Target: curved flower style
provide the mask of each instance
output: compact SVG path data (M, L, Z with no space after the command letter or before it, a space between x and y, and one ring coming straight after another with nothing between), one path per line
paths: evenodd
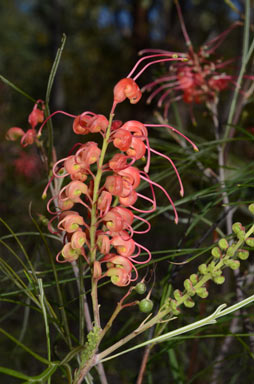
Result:
M152 212L156 210L156 199L154 187L160 188L165 194L173 208L176 224L178 219L174 204L170 196L164 188L150 179L148 175L151 154L159 155L168 160L175 171L180 187L180 196L184 193L180 176L172 160L167 156L150 147L148 135L148 128L155 126L132 120L123 123L113 118L117 104L127 99L132 103L137 103L141 97L141 92L136 80L148 66L162 60L153 60L144 66L134 78L131 77L138 66L145 59L152 59L162 55L151 55L139 60L128 76L117 83L113 91L113 102L109 120L103 115L88 111L77 116L66 114L70 117L74 117L73 130L76 135L100 134L104 140L101 149L95 141L90 141L83 144L77 143L71 150L69 155L55 163L52 171L53 175L44 191L44 196L53 179L60 180L56 185L64 184L48 202L47 206L48 210L53 216L49 223L49 230L63 238L63 247L57 255L57 262L73 262L83 256L92 270L94 281L109 276L113 284L122 287L137 279L138 273L135 264L143 264L149 262L151 258L151 252L133 239L134 234L140 234L147 233L151 227L148 221L138 216L138 212ZM149 184L152 197L148 197L138 192L141 180ZM138 231L133 230L133 223L137 220L146 226L144 230ZM139 166L139 160L147 156L144 172ZM107 153L111 154L105 163L105 155L109 145L116 151L111 156L112 149ZM175 58L166 53L164 61L181 60L183 58ZM65 113L61 111L57 111L44 121L39 130L39 136L47 120L57 113ZM145 210L136 206L138 201L142 204L149 205ZM166 127L183 136L180 132L169 126ZM196 151L196 145L186 138ZM81 205L82 209L76 210ZM51 208L54 203L55 209Z

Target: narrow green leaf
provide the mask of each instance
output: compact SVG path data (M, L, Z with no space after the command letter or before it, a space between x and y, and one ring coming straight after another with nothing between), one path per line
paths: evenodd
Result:
M12 88L16 91L24 96L31 101L35 103L37 101L21 89L11 82L4 77L5 76L0 75L0 79L6 84Z
M6 331L4 329L0 328L0 332L10 339L12 341L21 348L27 352L31 355L36 359L40 361L44 364L49 365L50 363L49 361L39 355L35 352L33 351L18 340L13 336Z

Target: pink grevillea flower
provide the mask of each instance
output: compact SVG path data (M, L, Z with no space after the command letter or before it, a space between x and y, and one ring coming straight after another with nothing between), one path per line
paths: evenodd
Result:
M37 133L35 129L35 128L38 123L42 123L44 119L44 102L41 100L37 100L34 106L32 111L29 115L28 119L28 123L32 127L25 132L24 131L24 130L18 127L13 127L8 130L5 136L7 140L14 141L21 139L21 144L24 148L25 147L34 143L37 139ZM41 109L37 108L41 103Z
M225 72L225 68L235 60L231 59L223 62L222 60L211 60L210 56L233 29L240 25L240 22L235 22L223 33L201 47L197 53L194 50L185 26L180 6L176 0L176 6L180 23L186 44L188 48L188 52L182 55L186 60L186 62L177 62L171 65L167 74L159 77L142 88L142 91L152 92L146 102L149 103L156 97L160 95L157 103L158 107L164 106L164 115L167 117L168 109L172 101L177 101L181 99L186 103L191 104L197 104L216 101L220 92L235 84L235 78ZM165 54L167 51L146 49L139 53L144 54L150 53Z
M106 253L107 255L110 251L110 249L111 245L109 236L104 233L106 232L101 231L97 231L97 240L96 244L100 252L105 255Z
M150 179L148 175L151 154L159 155L168 160L175 171L182 189L180 176L174 164L170 158L151 148L149 142L147 125L135 120L131 120L124 123L118 120L112 120L117 104L127 99L134 104L141 99L141 91L135 80L151 65L163 61L182 60L182 58L175 59L171 53L165 53L146 56L139 60L127 77L119 81L114 88L114 98L109 121L102 115L87 111L77 116L68 114L62 111L55 112L43 122L39 130L39 136L43 127L50 118L59 112L73 118L73 130L75 134L82 135L100 133L104 139L101 149L96 142L77 143L70 151L68 156L56 162L53 167L53 174L45 190L44 195L52 181L56 181L55 185L64 183L62 188L55 193L48 202L47 209L54 216L49 222L49 230L63 239L63 247L57 255L57 262L73 262L83 256L91 268L93 279L98 280L109 276L113 284L122 287L137 279L138 273L135 264L145 264L151 260L151 252L133 239L134 234L140 234L147 233L151 227L150 223L145 219L138 216L139 212L147 213L156 211L156 198L154 188L160 188L167 197L173 208L177 223L177 213L173 202L166 190L161 186ZM149 185L152 197L147 197L136 190L140 185L141 179ZM145 173L135 163L146 155ZM145 210L135 206L138 199L149 206ZM143 230L137 231L133 229L133 224L136 220L143 226ZM145 59L150 61L132 78L138 67ZM107 152L108 157L105 163L106 150L110 144L117 153ZM83 204L82 210L75 211L77 204ZM51 207L55 203L55 210ZM85 255L88 249L88 257ZM135 216L133 211L138 212Z
M69 233L72 233L80 229L80 226L84 225L84 221L83 217L78 214L77 212L73 211L67 211L69 212L65 212L65 214L63 218L59 221L58 228L63 231L65 231Z
M111 253L107 255L102 259L102 262L106 262L107 267L108 269L105 274L107 276L111 278L112 283L118 286L124 286L128 285L131 281L136 280L137 276L137 272L135 278L131 278L132 271L134 267L132 263L128 258L112 253Z
M115 86L113 91L114 95L114 102L117 103L123 102L127 97L129 99L131 104L135 104L139 101L142 96L140 89L134 80L130 78L124 78L119 81Z
M56 259L57 261L61 263L68 262L72 262L77 260L81 255L86 259L84 248L73 248L71 244L72 243L66 243L61 251L57 254ZM60 259L60 256L62 256L63 260Z
M73 129L74 133L84 135L90 133L105 132L106 129L108 125L108 121L106 117L102 115L98 115L94 114L91 112L85 112L79 116L76 117L73 124Z
M37 101L34 106L32 112L29 114L28 121L32 129L34 129L37 125L38 123L42 123L44 119L44 108L45 110L44 102L41 100L37 100ZM42 109L39 109L38 106L40 103Z
M25 133L22 128L16 127L11 127L7 132L5 136L5 139L11 141L15 141L21 138Z

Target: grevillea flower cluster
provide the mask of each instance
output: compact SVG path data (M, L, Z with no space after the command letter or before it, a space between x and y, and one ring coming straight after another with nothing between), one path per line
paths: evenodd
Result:
M43 122L44 118L44 112L45 106L43 100L37 100L35 104L34 105L32 112L29 114L28 118L28 122L30 126L30 128L25 132L22 128L18 127L12 127L7 131L6 135L6 139L12 141L20 140L22 147L25 147L34 143L37 139L38 135L35 128L38 124Z
M199 51L195 52L185 26L181 10L177 0L175 1L182 30L188 50L187 54L181 54L181 57L186 58L186 62L177 62L171 65L168 72L143 87L142 91L152 92L146 102L149 103L156 97L160 95L157 103L158 107L164 107L164 115L167 116L169 107L172 102L182 100L186 103L191 104L197 104L216 101L219 93L227 88L231 85L235 85L235 77L225 72L224 69L235 60L231 59L224 61L219 59L215 60L211 60L210 56L218 47L232 30L242 24L239 22L235 22L225 31L204 45L200 47ZM140 52L141 54L148 53L166 54L171 53L163 50L155 50L147 49ZM253 78L250 75L244 77Z
M176 167L169 157L151 148L148 137L148 128L158 125L147 124L134 120L123 122L114 119L115 110L117 105L127 99L134 104L138 102L142 95L136 80L147 67L159 61L170 61L176 59L167 53L163 59L151 61L142 68L135 77L131 77L139 64L150 56L140 59L128 76L117 83L113 91L114 98L109 120L102 114L86 111L77 116L68 114L62 111L55 112L44 121L38 133L40 135L43 127L54 114L61 113L73 118L73 130L75 134L82 136L89 134L100 134L104 140L101 149L96 141L78 142L71 150L68 156L56 162L53 167L52 176L44 193L45 198L47 189L54 179L61 186L48 202L47 209L53 216L49 222L49 230L63 238L63 247L56 256L57 262L75 262L80 256L85 259L93 274L93 278L98 280L105 277L109 277L114 285L125 286L138 278L138 273L135 265L149 262L151 258L150 251L134 239L134 235L147 233L150 229L150 223L138 214L156 211L155 187L161 189L167 197L173 208L176 224L178 220L177 212L170 196L162 186L151 180L148 174L151 154L159 155L166 159L174 169L179 182L180 196L184 194L182 182ZM138 191L141 181L150 185L150 196L145 196ZM145 229L138 231L133 228L134 221L141 221ZM184 135L170 126L165 126L182 136ZM187 141L197 150L196 145L184 136ZM145 166L139 160L146 158ZM141 163L145 169L140 169Z

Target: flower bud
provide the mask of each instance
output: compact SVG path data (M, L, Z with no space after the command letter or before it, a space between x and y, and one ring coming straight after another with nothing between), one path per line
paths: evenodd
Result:
M214 258L221 258L222 254L220 249L218 248L220 247L214 247L211 252L211 253Z
M182 296L182 292L178 289L175 289L173 293L176 300L176 301L180 300Z
M206 288L204 287L200 287L202 288L197 289L196 292L199 297L204 298L208 297L208 292Z
M195 304L193 300L189 297L187 298L186 299L183 304L188 308L190 308L194 307Z
M250 212L254 215L254 203L253 203L249 205L248 208Z
M229 260L231 259L225 261L225 265L229 267L233 270L235 270L239 268L240 266L240 262L237 260Z
M206 264L201 264L198 268L199 272L204 275L208 273L208 272Z
M225 277L223 276L219 276L214 278L213 277L213 281L217 284L220 285L224 283L225 279Z
M223 239L220 239L218 243L219 247L223 250L226 250L229 246L229 245L226 239L222 238Z
M235 252L235 248L234 245L232 245L227 249L226 256L231 257L233 257Z
M190 277L190 281L191 281L193 285L194 283L194 285L198 283L198 275L196 274L192 274Z
M248 259L249 255L249 251L247 250L239 249L237 253L237 257L242 260L244 260Z
M239 231L243 230L243 227L241 223L239 222L237 222L233 224L232 227L233 232L237 234Z
M250 237L246 239L245 242L249 247L253 248L254 246L254 237Z

